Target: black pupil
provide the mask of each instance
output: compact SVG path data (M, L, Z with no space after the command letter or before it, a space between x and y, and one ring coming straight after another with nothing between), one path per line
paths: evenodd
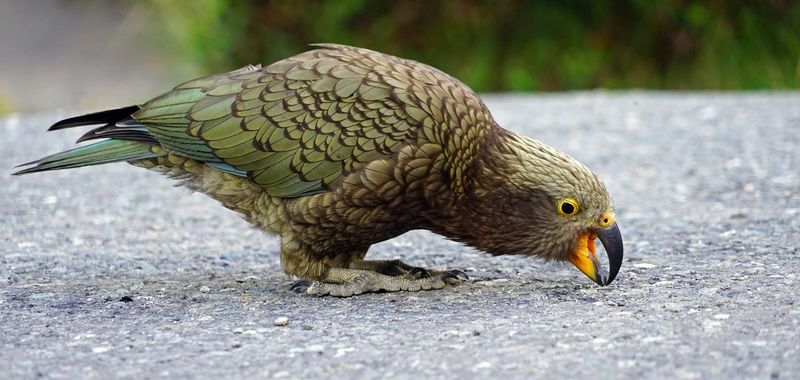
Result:
M574 206L572 204L568 203L563 203L561 207L562 212L566 214L572 214L575 210Z

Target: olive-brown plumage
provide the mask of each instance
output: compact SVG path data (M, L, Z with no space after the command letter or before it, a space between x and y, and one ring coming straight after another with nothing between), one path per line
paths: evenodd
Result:
M478 96L459 81L429 66L368 50L338 45L320 45L316 49L264 67L253 66L187 82L144 104L60 121L50 129L102 123L80 140L108 139L98 143L41 159L23 173L119 161L125 161L181 179L183 184L206 194L239 213L256 226L281 237L281 263L288 274L315 281L308 289L309 293L345 296L370 291L431 289L458 282L459 271L427 271L396 261L364 261L369 246L413 229L427 229L494 254L528 254L556 260L570 260L601 285L613 280L622 254L618 231L610 279L606 280L598 273L593 247L595 232L603 241L606 231L616 230L610 197L597 177L577 161L537 141L500 129ZM594 277L583 266L593 259ZM574 214L562 211L574 204Z

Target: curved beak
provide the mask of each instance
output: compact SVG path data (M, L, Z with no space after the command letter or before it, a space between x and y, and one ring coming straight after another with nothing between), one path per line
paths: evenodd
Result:
M623 259L623 240L618 226L616 222L606 228L597 229L592 232L579 236L575 251L569 260L580 270L600 286L604 286L610 284L615 278L621 267ZM607 279L600 270L601 266L596 253L594 242L596 237L600 240L607 254L609 263L609 273Z

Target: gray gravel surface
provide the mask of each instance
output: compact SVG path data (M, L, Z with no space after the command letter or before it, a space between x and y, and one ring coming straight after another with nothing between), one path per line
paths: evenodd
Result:
M612 193L626 244L626 259L616 283L600 289L571 266L518 257L492 257L420 230L373 247L371 257L400 258L417 265L466 269L472 279L459 286L431 292L373 294L344 299L314 297L292 293L279 265L277 240L264 235L208 198L173 186L165 177L123 164L19 177L0 174L0 378L340 378L483 378L491 375L500 378L799 378L800 374L800 309L798 301L800 214L800 93L715 94L703 93L592 92L529 96L486 96L486 101L501 125L563 149L600 173ZM47 125L68 113L12 117L0 121L0 168L6 174L12 166L70 146L79 131L43 133Z

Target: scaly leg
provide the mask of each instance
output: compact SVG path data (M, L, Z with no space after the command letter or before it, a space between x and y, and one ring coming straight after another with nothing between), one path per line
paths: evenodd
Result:
M372 271L391 276L402 276L411 279L416 279L436 276L446 272L455 274L460 278L468 279L468 276L463 271L457 270L441 271L412 266L398 259L394 260L358 260L354 261L349 264L349 269L354 269Z
M282 241L281 262L286 272L304 279L293 283L289 290L303 290L310 294L339 296L344 297L370 292L389 291L414 291L444 288L446 284L456 284L460 282L460 277L467 278L465 273L457 270L449 271L435 271L411 266L399 260L361 260L367 250L350 252L322 260L315 255L310 255L295 241L284 238Z
M347 297L369 292L388 291L386 292L431 290L444 288L448 284L454 285L460 282L459 275L455 271L443 272L437 275L424 278L409 278L405 276L390 276L370 270L335 268L330 268L320 281L311 282L305 291L309 294L322 296L327 295L342 297ZM298 288L308 284L304 282L297 282L292 288Z

